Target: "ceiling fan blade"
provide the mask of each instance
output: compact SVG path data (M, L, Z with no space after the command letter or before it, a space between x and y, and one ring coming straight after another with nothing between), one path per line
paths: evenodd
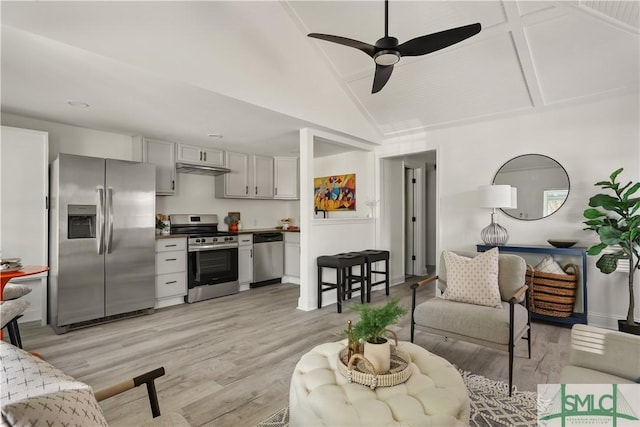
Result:
M372 93L376 93L380 91L384 87L388 81L392 73L394 66L392 65L385 66L376 64L376 69L373 82Z
M374 46L366 43L351 39L339 36L330 35L317 33L311 33L307 36L319 39L354 48L358 49L362 51L371 57L373 57L375 50Z
M460 42L479 33L481 29L481 23L477 23L430 34L412 39L398 46L397 49L402 56L417 56L427 54L447 47Z

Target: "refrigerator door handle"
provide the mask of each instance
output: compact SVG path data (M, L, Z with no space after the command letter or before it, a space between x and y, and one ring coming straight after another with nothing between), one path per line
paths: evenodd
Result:
M105 199L104 190L102 187L98 187L97 191L98 193L98 206L97 213L98 217L96 230L98 234L97 239L97 253L100 255L104 254L104 235L105 229L104 206Z
M108 254L112 252L113 236L113 189L109 188L107 191L107 219L108 223L107 234L106 241L107 239L107 246L106 250Z

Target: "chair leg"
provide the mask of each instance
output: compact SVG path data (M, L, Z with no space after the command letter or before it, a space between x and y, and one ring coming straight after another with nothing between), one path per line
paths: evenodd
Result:
M510 344L509 349L509 397L513 396L512 395L513 366L514 350L513 345Z
M22 344L18 325L17 321L18 317L16 317L9 322L6 326L9 334L11 344L19 348L22 348Z
M342 301L344 297L345 285L343 269L341 268L337 268L336 275L336 279L337 287L336 285L337 293L337 312L340 313L342 312Z
M367 289L366 268L366 263L360 265L360 290L361 304L365 304L365 297L367 293Z
M528 338L527 337L528 345L528 358L531 359L531 328L529 324L529 328L527 332Z
M367 302L369 303L371 302L372 282L372 262L367 260L366 265L366 278L367 282L366 286L367 294Z
M318 286L317 304L317 308L320 309L322 308L322 290L323 286L322 277L322 273L323 267L319 266L318 267L318 282L317 286Z
M389 288L390 284L389 275L389 258L385 259L385 288L386 294L388 297L389 293Z

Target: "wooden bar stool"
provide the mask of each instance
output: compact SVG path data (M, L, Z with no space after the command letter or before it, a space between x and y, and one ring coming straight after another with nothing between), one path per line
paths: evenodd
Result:
M384 283L385 285L385 290L387 297L389 294L389 264L390 252L386 250L374 250L370 249L353 253L365 257L366 263L366 274L367 302L371 302L371 294L373 286ZM378 261L384 261L384 271L378 270L373 270L374 266ZM372 278L373 274L384 275L384 279L374 282L372 282Z
M318 276L318 309L322 308L322 293L336 289L337 293L337 312L341 314L342 308L342 302L348 294L351 299L352 292L360 290L361 302L364 303L366 288L366 261L364 257L354 254L338 254L330 256L321 256L317 258ZM332 268L336 269L336 283L325 282L323 279L323 268ZM360 276L353 275L352 267L359 266L361 272ZM361 284L357 289L352 286L356 283Z

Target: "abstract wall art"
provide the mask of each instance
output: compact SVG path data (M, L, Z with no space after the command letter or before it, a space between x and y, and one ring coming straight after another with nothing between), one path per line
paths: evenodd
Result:
M324 177L314 178L314 209L322 211L336 211L341 210L352 211L356 210L356 174L344 174Z

